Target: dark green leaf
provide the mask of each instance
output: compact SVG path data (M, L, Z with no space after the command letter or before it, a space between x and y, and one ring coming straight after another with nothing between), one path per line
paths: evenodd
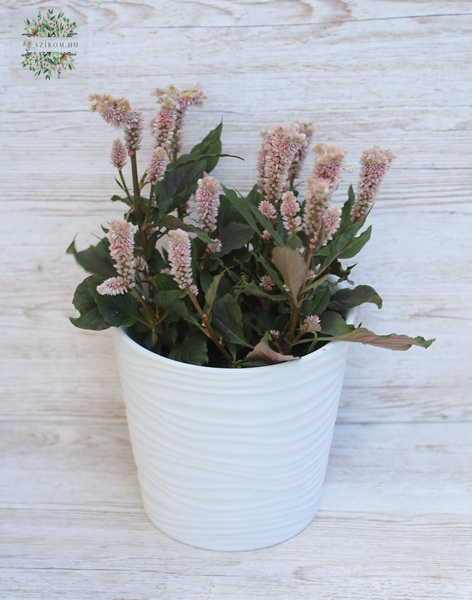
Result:
M158 274L152 278L153 283L157 291L161 291L176 290L180 290L177 283L174 279L171 274Z
M98 285L102 283L104 278L93 275L84 280L77 288L74 295L73 300L74 306L79 312L81 316L70 318L71 323L80 329L101 330L109 328L110 326L101 315L98 310L93 293Z
M124 203L128 206L131 206L131 201L129 198L125 197L121 197L117 195L113 195L111 198L112 203L113 202L116 202L120 201ZM123 189L123 187L119 181L115 178L115 180L122 189Z
M328 244L315 253L315 257L319 256L324 258L319 269L319 273L321 273L346 250L352 242L356 235L363 225L363 220L349 226L345 233L337 236Z
M284 240L282 236L278 232L275 228L273 224L266 216L262 214L258 207L252 204L248 204L249 209L252 213L257 221L259 221L263 228L268 231L271 235L276 245L281 246L284 244Z
M243 247L252 240L254 233L251 227L242 223L233 222L223 229L219 238L222 244L222 248L219 254L220 257L225 255L235 250Z
M301 308L301 314L305 316L314 315L319 315L323 313L327 308L329 304L331 299L331 295L330 291L328 287L323 287L318 290L313 294L306 294Z
M136 298L129 292L112 296L113 295L101 295L95 289L92 293L96 304L99 311L104 320L111 326L119 327L121 326L128 327L134 324L139 314Z
M221 140L221 136L223 125L222 121L217 127L210 131L204 139L200 143L193 147L190 153L191 155L198 154L204 155L213 154L217 156L213 157L206 158L205 172L209 173L214 169L218 162L219 157L217 155L221 154L222 145Z
M169 358L177 361L197 365L203 365L208 362L207 345L207 339L204 335L194 334L190 336L186 336L185 340L178 346L172 349L169 354Z
M255 219L254 218L247 202L245 199L238 196L236 192L223 186L224 193L233 208L243 217L246 222L255 232L260 233L260 231Z
M75 245L75 240L71 243L66 252L69 254L73 254L78 264L84 268L87 271L93 274L108 277L116 276L116 271L113 265L113 261L110 256L108 240L104 238L95 246L91 246L87 249L82 251L77 251Z
M333 336L341 336L349 333L354 330L354 326L347 324L343 317L339 313L331 311L326 311L320 315L321 327L321 332Z
M176 217L172 215L166 215L160 220L161 224L169 230L182 229L182 230L190 233L194 233L205 243L211 243L214 241L206 232L199 228L185 223Z
M161 210L166 213L171 212L179 207L184 206L192 193L196 190L197 182L203 175L206 165L206 160L198 160L194 162L176 165L177 163L171 163L172 167L168 166L166 172L162 181L158 181L155 185L156 202Z
M221 280L225 273L224 271L214 277L211 283L206 290L205 295L205 304L204 311L208 318L210 319L213 307L213 304L216 298L217 291Z
M285 300L287 298L285 294L278 294L270 292L266 292L262 287L258 285L254 282L249 282L251 283L246 284L242 291L243 294L255 296L263 298L269 298L273 301L281 300Z
M214 302L211 323L222 337L229 342L248 347L252 349L252 346L246 340L242 328L242 323L243 319L241 309L235 299L230 294L226 294Z
M358 253L370 239L372 230L372 226L370 226L357 237L339 254L338 259L344 259L351 258L358 254Z
M186 296L186 291L178 289L179 290L171 290L159 291L154 298L156 305L166 310L174 313L183 318L186 318L188 310L182 299Z
M330 304L330 308L334 310L341 311L346 310L365 303L373 303L377 305L379 309L382 307L382 300L375 290L371 286L361 285L354 288L347 288L339 290L333 294Z
M344 233L351 224L351 219L350 215L355 199L355 193L351 184L348 190L348 199L343 206L341 218L340 225L337 231L337 235Z

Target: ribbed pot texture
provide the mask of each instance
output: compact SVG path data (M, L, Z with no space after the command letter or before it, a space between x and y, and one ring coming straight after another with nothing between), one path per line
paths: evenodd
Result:
M204 549L236 551L263 548L285 541L303 530L315 516L320 500L344 374L348 343L334 342L299 360L271 366L242 369L224 369L196 366L173 361L150 352L131 340L123 329L116 330L116 349L133 452L137 468L144 508L149 518L160 530L176 540Z

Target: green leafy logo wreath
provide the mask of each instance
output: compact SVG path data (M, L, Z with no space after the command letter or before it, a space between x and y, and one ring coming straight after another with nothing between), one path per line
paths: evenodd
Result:
M67 51L65 47L63 51L35 51L38 47L37 39L34 42L32 38L66 38L77 35L75 31L77 24L65 17L62 11L56 16L53 10L49 9L45 15L39 12L37 18L32 20L28 19L24 19L25 31L22 35L28 38L23 42L26 52L21 56L23 57L22 66L33 72L36 78L44 75L48 81L55 73L59 79L63 71L67 69L74 70L74 57L77 54Z

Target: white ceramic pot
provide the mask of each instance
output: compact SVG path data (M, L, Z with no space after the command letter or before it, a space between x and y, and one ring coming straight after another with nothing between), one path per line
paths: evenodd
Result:
M176 540L204 549L240 551L268 547L293 537L312 521L319 505L344 375L348 343L332 342L300 360L270 366L241 369L225 369L196 366L173 361L150 352L131 340L123 329L116 331L116 348L133 452L136 462L144 507L149 518L160 530Z

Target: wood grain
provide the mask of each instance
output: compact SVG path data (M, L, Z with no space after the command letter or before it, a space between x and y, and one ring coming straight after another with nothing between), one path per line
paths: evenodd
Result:
M61 8L76 21L85 50L77 58L77 69L60 80L41 81L22 69L13 42L21 36L23 19L51 5L43 2L4 0L0 8L0 282L1 370L0 395L0 598L7 600L87 600L300 599L339 600L467 600L472 597L470 471L472 455L471 354L471 145L472 8L468 0L289 0L238 0L63 2ZM307 118L317 123L316 139L345 146L354 165L364 148L379 142L399 155L386 180L371 219L373 235L354 272L354 280L374 286L383 298L385 307L364 306L357 316L371 330L438 338L430 349L396 353L352 344L321 510L315 521L298 537L272 549L245 553L211 553L186 547L165 537L150 524L141 507L110 333L83 332L70 326L72 293L84 274L64 252L75 235L80 249L93 242L102 225L120 214L120 207L107 200L116 191L108 154L116 132L88 111L87 95L95 91L127 96L150 119L157 108L151 90L172 83L183 86L200 80L209 98L203 107L188 114L183 149L188 150L223 119L223 149L246 160L223 159L214 174L226 184L246 192L255 180L260 128ZM335 201L341 202L356 173L345 175ZM137 163L144 167L152 147L147 136Z

